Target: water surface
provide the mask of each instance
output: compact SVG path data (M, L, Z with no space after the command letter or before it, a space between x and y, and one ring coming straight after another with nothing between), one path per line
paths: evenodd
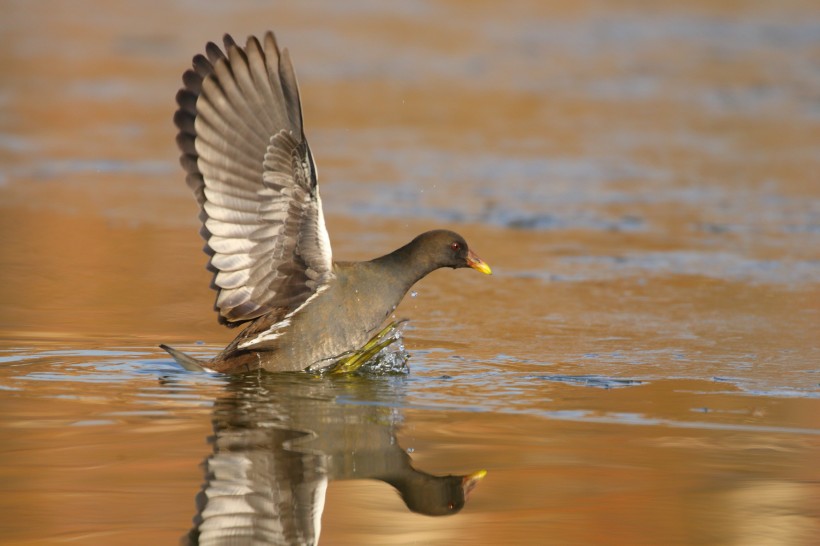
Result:
M809 2L751 4L684 2L671 7L600 3L440 3L314 2L297 5L88 2L51 5L7 1L0 29L7 45L0 54L0 319L0 530L4 543L175 544L208 513L196 496L226 484L249 487L230 500L254 508L245 522L257 529L277 522L328 544L812 544L820 534L820 344L820 10ZM306 128L317 161L334 256L359 260L385 253L433 226L456 229L493 268L493 277L446 269L425 279L395 313L411 320L404 334L410 373L337 379L204 376L181 371L157 346L161 341L208 357L233 337L216 323L193 202L177 166L171 118L180 75L205 42L229 31L240 37L272 28L291 51L302 88ZM418 485L488 471L465 500L429 493L413 501ZM246 499L268 494L265 509ZM448 517L426 515L443 507Z

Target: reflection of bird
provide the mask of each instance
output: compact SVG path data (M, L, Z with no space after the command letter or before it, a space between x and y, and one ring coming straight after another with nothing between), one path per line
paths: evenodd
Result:
M463 507L468 493L485 474L434 476L413 468L411 458L396 442L396 430L402 415L395 408L397 385L360 377L330 378L318 381L309 376L285 374L235 378L228 386L228 395L217 400L214 410L214 452L206 461L206 481L198 497L195 527L186 538L187 544L316 544L319 536L326 489L331 480L378 479L395 487L410 510L427 515L453 515ZM339 398L366 402L340 404Z
M400 492L405 503L411 511L432 516L448 515L457 513L465 504L467 496L477 483L485 476L486 472L482 470L466 476L455 476L451 475L438 477L423 473L412 468L408 465L395 474L378 478L391 484Z
M302 370L316 363L332 364L335 357L362 346L386 319L414 283L438 267L470 267L489 274L491 269L474 254L460 235L447 230L428 231L394 252L368 262L333 262L319 195L316 168L303 131L298 84L286 49L281 54L271 32L260 42L252 36L243 49L227 35L224 40L225 53L212 43L207 44L206 55L195 56L192 69L183 74L184 87L177 95L179 109L175 116L184 169L201 207L202 228L218 294L215 305L221 322L233 325L251 322L220 355L205 365L210 369L226 373L261 368L273 371ZM181 352L165 348L184 366L195 368L200 364Z

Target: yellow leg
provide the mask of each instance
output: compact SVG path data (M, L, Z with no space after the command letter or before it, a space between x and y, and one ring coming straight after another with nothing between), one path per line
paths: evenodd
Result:
M398 326L405 321L400 321L396 322L392 322L386 326L376 334L361 348L349 354L338 360L323 372L327 374L349 374L356 371L384 348L388 346L398 338Z

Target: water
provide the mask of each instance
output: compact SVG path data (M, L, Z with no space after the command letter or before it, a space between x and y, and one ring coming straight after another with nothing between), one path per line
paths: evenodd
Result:
M256 507L230 522L287 529L329 544L813 544L820 533L820 366L820 139L819 10L810 3L728 5L691 2L662 6L517 2L503 8L466 2L401 4L316 2L308 5L145 3L88 3L68 9L11 3L3 10L0 97L0 419L0 534L7 545L73 541L86 544L177 543L200 520L232 511L196 501L200 491L234 490L228 506ZM171 115L181 72L204 43L228 31L240 36L270 28L291 51L302 88L306 127L317 162L333 252L338 259L366 259L390 250L433 226L457 229L494 271L492 278L464 270L435 272L394 313L409 320L400 342L409 355L406 374L389 367L348 378L268 377L232 378L182 372L156 344L164 342L203 357L215 354L234 334L216 325L193 204L176 161ZM473 474L487 470L465 501L427 493L416 503L409 483ZM456 513L450 517L423 515L437 506Z

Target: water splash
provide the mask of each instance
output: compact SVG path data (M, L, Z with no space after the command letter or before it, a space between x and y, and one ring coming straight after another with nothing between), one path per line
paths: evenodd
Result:
M405 374L409 373L409 369L408 362L410 355L406 349L403 340L403 333L404 327L407 321L401 321L392 325L385 338L389 337L393 340L390 344L384 347L360 368L359 373L370 374Z
M335 358L335 362L328 366L323 362L316 363L307 370L325 374L341 375L359 373L369 374L400 373L405 373L409 371L406 365L409 355L403 346L403 326L406 320L401 320L389 324L377 333L361 348L344 354Z

